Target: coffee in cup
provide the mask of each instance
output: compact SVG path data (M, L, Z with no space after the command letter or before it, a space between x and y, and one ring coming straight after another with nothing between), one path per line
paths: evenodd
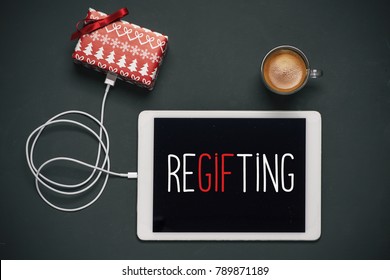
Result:
M308 60L304 53L295 47L284 45L285 46L280 46L273 49L264 57L261 67L261 72L262 78L267 88L276 93L286 95L294 93L304 87L307 82L309 77L316 78L322 76L322 70L310 69Z

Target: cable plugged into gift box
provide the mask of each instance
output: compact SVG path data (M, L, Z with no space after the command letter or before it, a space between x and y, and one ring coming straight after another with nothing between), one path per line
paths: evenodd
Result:
M107 83L107 88L106 90L110 89L109 88L109 86L114 86L117 78L117 75L110 72L108 72L106 76L105 83L106 85Z
M33 131L28 138L26 144L26 156L28 165L35 178L36 189L41 198L50 206L58 210L69 212L78 211L87 208L99 199L105 188L110 175L133 179L137 179L137 172L118 173L110 170L109 145L109 136L104 124L104 112L106 100L111 86L115 85L117 75L109 72L108 73L105 81L106 87L102 102L101 108L100 119L96 118L90 114L82 111L72 110L63 112L53 117ZM69 157L57 157L49 159L37 167L34 162L34 151L39 138L47 127L52 126L57 124L69 124L77 126L83 129L92 135L98 142L98 149L95 164L92 164ZM86 167L92 170L87 179L75 184L65 184L49 178L42 173L43 169L54 163L68 162ZM69 208L62 207L51 201L42 193L43 187L49 192L66 196L76 196L85 193L93 187L100 179L103 180L102 186L95 196L87 203L79 207ZM92 128L80 122L67 117L73 115L78 115L91 120L99 126L99 133L96 133Z
M111 14L106 13L90 8L85 18L76 24L76 31L71 35L71 40L78 40L72 56L74 62L101 72L108 73L105 81L107 85L102 102L100 120L86 112L75 110L63 112L53 117L33 131L27 139L26 148L26 156L28 165L35 178L37 192L46 203L56 209L69 212L85 209L99 199L106 186L109 175L132 179L137 178L137 172L117 173L110 170L109 147L109 139L107 131L103 124L105 104L110 87L114 85L118 76L124 81L152 90L156 81L159 69L166 54L168 43L168 36L162 34L121 19L128 14L127 8L122 8ZM98 141L98 149L95 163L91 164L70 157L55 157L44 162L37 167L34 162L34 150L39 138L46 128L58 124L76 126L86 131ZM65 184L49 178L43 172L48 166L56 163L70 163L89 168L91 172L87 179L75 184ZM49 193L59 194L70 197L80 195L91 194L87 191L103 181L102 185L99 190L93 189L98 193L89 202L79 207L67 208L58 205ZM74 119L75 116L81 117L93 122L98 126L98 132L94 131L91 127ZM130 48L138 51L129 52ZM83 26L79 27L82 22Z

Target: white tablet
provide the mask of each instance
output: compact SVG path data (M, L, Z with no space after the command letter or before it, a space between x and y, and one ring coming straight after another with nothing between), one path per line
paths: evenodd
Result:
M137 233L140 240L317 240L321 233L321 117L318 112L310 111L143 111L139 117Z

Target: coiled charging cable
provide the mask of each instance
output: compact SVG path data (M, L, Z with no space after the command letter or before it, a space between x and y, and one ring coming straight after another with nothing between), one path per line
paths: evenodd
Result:
M106 100L109 92L110 86L114 86L117 76L108 72L105 82L107 84L101 106L100 120L88 113L76 110L65 111L53 117L33 131L29 136L26 142L26 156L28 165L35 178L35 183L36 189L41 198L50 206L58 210L69 212L79 211L88 207L98 200L106 187L109 175L123 177L130 179L137 178L137 172L120 173L114 172L110 170L109 146L109 136L103 123L104 119L104 112ZM34 163L34 150L39 138L46 128L56 124L71 124L80 127L90 133L99 143L96 161L94 165L69 157L57 157L47 160L37 168ZM69 162L83 166L91 169L91 174L84 181L74 184L66 184L53 180L42 174L42 170L49 165L56 162ZM50 192L66 196L76 196L85 193L95 185L102 175L104 176L102 186L95 196L87 203L79 207L69 208L62 207L49 200L43 193L41 188L45 188ZM95 122L99 128L99 134L89 127L81 122L66 118L68 115L80 115ZM103 153L103 157L101 161L101 150Z

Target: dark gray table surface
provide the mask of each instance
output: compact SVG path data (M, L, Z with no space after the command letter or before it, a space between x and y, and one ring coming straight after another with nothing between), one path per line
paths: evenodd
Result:
M0 29L2 37L1 97L0 106L1 135L0 144L0 255L2 259L390 259L390 1L281 1L233 1L229 0L167 1L26 1L16 0L3 3ZM110 134L112 170L136 171L137 151L137 117L142 110L316 110L322 114L322 237L316 242L143 242L136 237L136 182L112 177L100 200L88 209L75 213L63 213L50 208L39 198L25 160L24 147L26 138L31 131L57 113L71 109L79 109L98 116L104 86L102 74L72 63L71 54L75 44L68 39L77 21L83 18L89 6L111 13L121 7L127 7L131 13L125 19L168 35L170 48L152 93L122 82L117 82L108 99L106 111L106 126ZM269 49L282 44L296 45L306 53L313 67L324 69L324 78L310 82L300 93L290 96L279 96L269 93L260 82L259 69L262 58ZM76 138L77 129L59 129L51 131L44 137L37 155L38 161L61 152L93 160L95 148L85 137L61 148L56 142ZM54 176L63 177L52 170Z

